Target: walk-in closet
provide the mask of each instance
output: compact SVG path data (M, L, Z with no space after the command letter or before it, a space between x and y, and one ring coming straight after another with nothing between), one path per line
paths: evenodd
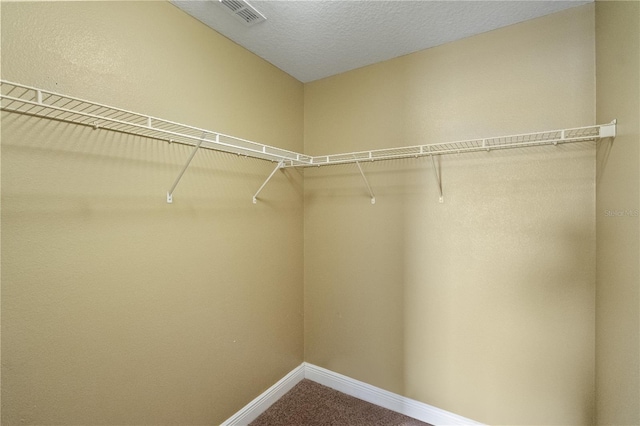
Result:
M324 393L333 403L307 403L328 421L343 410L332 392L337 391L394 412L391 416L354 403L364 419L414 424L574 424L631 425L640 423L640 1L306 1L171 1L1 2L1 422L5 425L225 425L268 424L282 414L260 415L291 391ZM310 421L302 411L285 422Z

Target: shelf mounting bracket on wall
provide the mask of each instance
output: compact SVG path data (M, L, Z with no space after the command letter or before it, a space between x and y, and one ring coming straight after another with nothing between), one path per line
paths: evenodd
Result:
M617 125L617 119L613 119L609 124L599 126L599 137L602 138L609 138L614 139L616 135Z
M198 142L193 149L186 163L183 167L181 171L174 182L171 188L167 193L167 203L172 203L172 197L174 191L181 179L194 157L200 147L205 140L207 134L203 132L202 136ZM216 142L219 142L219 136L220 135L216 134Z
M443 203L444 202L443 195L441 177L436 165L434 158L434 155L430 155L436 181L437 187L439 191L439 203Z
M283 168L284 166L284 162L280 161L271 173L260 187L253 197L253 203L257 205L257 198L260 193L266 185L268 183L278 170Z
M364 173L360 164L357 160L355 162L359 170L368 190L371 198L371 204L375 204L376 200L375 196Z

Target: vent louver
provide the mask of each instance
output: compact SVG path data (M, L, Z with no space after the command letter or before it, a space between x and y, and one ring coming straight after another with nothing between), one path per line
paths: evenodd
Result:
M219 0L220 5L237 19L246 25L249 26L265 21L267 19L263 15L247 2L243 0Z

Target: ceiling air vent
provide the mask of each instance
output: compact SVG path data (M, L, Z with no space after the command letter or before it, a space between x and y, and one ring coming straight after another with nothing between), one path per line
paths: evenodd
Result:
M265 21L266 19L263 15L247 2L243 0L219 0L221 6L235 17L246 25L249 26Z

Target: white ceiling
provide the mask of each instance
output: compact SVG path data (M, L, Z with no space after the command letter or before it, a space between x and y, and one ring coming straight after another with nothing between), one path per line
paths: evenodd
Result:
M266 21L248 27L227 13L217 0L172 0L173 4L220 33L286 72L302 82L312 81L449 42L591 2L594 0L475 1L341 0L248 0L251 4L266 17Z

